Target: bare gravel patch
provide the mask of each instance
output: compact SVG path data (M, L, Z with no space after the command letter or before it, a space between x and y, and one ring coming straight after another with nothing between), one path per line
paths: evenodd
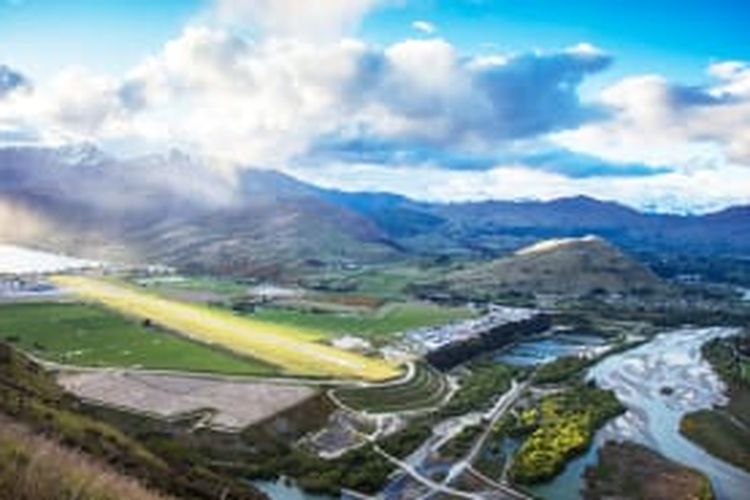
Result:
M286 385L249 381L225 380L218 378L161 374L147 374L125 371L104 370L91 372L64 374L59 377L60 384L68 391L84 399L127 410L171 420L182 415L210 409L213 414L206 424L210 427L233 431L238 431L296 405L314 396L317 392L314 388L298 385Z

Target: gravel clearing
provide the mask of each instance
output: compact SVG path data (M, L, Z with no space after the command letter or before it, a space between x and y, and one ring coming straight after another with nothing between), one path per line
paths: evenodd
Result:
M211 409L214 413L206 425L222 430L238 431L296 405L315 395L318 391L306 386L272 384L250 381L233 381L210 377L151 374L123 371L104 370L92 372L64 374L59 377L59 383L67 390L83 399L122 409L166 419L173 419L187 413Z

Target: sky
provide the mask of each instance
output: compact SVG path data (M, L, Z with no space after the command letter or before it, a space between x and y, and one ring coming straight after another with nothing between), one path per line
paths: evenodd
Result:
M703 212L750 202L750 29L750 12L743 1L675 1L429 0L189 0L0 0L0 147L93 143L108 151L127 156L181 149L217 168L271 167L322 185L344 189L391 191L426 200L543 199L584 194L654 211Z

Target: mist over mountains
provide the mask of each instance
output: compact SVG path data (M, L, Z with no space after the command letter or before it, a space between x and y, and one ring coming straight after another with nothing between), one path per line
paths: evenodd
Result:
M176 151L167 155L119 159L90 146L56 148L9 148L0 150L0 239L92 257L163 263L190 271L271 277L283 276L288 270L386 262L418 257L494 258L541 239L597 235L633 252L653 251L693 255L742 255L750 251L750 207L735 207L706 215L675 215L644 213L619 204L586 197L563 198L551 201L492 201L468 203L426 203L387 193L352 193L320 188L272 170L243 169L229 175Z

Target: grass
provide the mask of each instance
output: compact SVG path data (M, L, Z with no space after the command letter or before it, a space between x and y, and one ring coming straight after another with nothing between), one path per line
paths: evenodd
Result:
M155 500L166 498L148 490L132 479L118 473L109 467L78 452L63 447L51 440L33 434L23 427L0 416L0 488L3 497L24 500L115 500L125 498L144 500Z
M135 279L134 281L141 286L146 287L155 291L175 291L183 290L188 291L209 292L224 296L230 296L241 295L247 292L250 287L250 285L233 280L224 278L205 276L181 276L176 279L172 277L162 278Z
M702 410L685 415L680 423L680 432L715 456L750 472L750 449L748 445L750 441L750 433L744 428L736 424L726 412L713 410Z
M711 500L715 498L708 478L702 473L685 465L670 460L645 446L627 441L622 442L608 441L597 451L598 459L596 463L587 467L584 473L585 487L582 498L676 499Z
M477 361L470 365L470 373L462 377L459 388L445 407L441 408L441 414L445 416L458 416L474 411L480 411L494 404L496 397L510 389L512 379L523 374L523 369L490 361Z
M216 492L226 489L227 497L250 500L261 497L252 487L208 470L203 462L191 462L182 457L165 457L155 453L142 443L134 440L120 430L104 422L85 415L79 401L64 392L56 383L53 376L7 344L0 343L0 413L24 425L34 432L67 447L75 449L108 465L119 472L138 478L147 486L180 498L216 498ZM0 498L14 498L5 496L0 488Z
M436 272L435 270L422 268L415 264L396 265L322 274L308 279L306 284L310 287L330 291L345 291L370 296L378 297L388 300L403 300L409 296L408 289L414 282L426 279L433 276Z
M121 313L151 320L162 327L185 335L195 340L221 346L243 355L247 355L278 367L288 374L303 376L357 378L375 381L389 379L399 375L400 370L384 361L333 348L316 342L321 336L318 331L241 317L228 312L198 304L190 304L168 299L147 293L119 283L78 276L60 276L53 279L57 284L72 291L84 299L100 303Z
M709 361L714 369L728 386L729 402L726 407L698 411L684 416L680 423L680 432L711 454L750 472L750 450L747 445L750 439L750 380L747 376L747 360L736 355L735 345L740 341L739 337L715 339L705 344L701 350L703 357Z
M470 425L461 430L458 434L440 447L439 453L442 458L453 460L458 460L467 456L475 442L479 437L483 430L482 425Z
M144 327L141 322L130 320L103 308L92 305L63 303L25 303L0 305L0 339L11 341L18 347L40 358L59 363L90 367L139 367L149 369L163 369L241 375L259 375L272 374L277 372L272 366L247 357L242 357L151 327Z
M334 393L339 400L351 408L372 413L386 413L431 408L439 404L445 397L449 389L448 385L444 377L434 369L425 364L417 364L414 377L406 383L383 387L340 389Z
M517 426L516 417L511 413L506 413L499 421L495 422L485 443L474 463L474 468L486 476L493 479L500 480L507 461L512 450L505 446L506 440L514 435L514 430Z
M582 356L572 356L564 356L556 359L539 367L534 374L533 379L536 384L550 384L563 382L582 372L582 370L591 364L593 361Z
M377 339L391 336L396 333L422 327L439 325L471 317L473 313L467 308L451 307L442 307L431 304L411 302L407 303L391 303L371 312L336 313L332 312L313 312L290 309L268 308L258 310L253 317L259 320L285 325L315 330L331 336L350 334Z

